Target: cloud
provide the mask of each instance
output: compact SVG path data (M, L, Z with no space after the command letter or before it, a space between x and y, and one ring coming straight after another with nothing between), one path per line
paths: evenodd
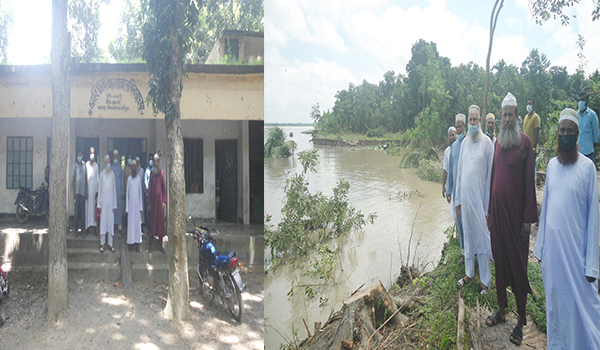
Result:
M287 60L281 56L277 48L271 48L267 54L269 58L265 68L265 121L270 122L309 122L310 107L315 103L319 103L322 110L332 109L335 100L334 96L336 92L347 87L349 82L357 80L349 69L341 67L336 63L318 57L308 62L301 62L295 59Z

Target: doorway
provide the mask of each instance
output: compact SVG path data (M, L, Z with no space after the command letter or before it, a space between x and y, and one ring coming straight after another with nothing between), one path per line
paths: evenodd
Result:
M230 222L237 222L237 140L215 140L215 147L216 189L216 197L217 219Z

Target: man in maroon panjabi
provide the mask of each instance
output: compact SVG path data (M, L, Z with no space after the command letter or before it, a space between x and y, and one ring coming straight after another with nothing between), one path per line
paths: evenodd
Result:
M153 248L152 246L154 236L158 237L160 245L160 252L164 254L165 252L162 243L165 232L164 209L167 203L166 184L163 170L159 166L159 155L155 153L154 160L154 166L150 175L147 200L150 213L149 252L152 252Z
M522 338L522 327L526 322L526 309L527 293L533 294L527 276L527 264L529 249L529 238L531 223L537 222L537 206L533 166L535 151L529 137L518 130L516 100L510 92L502 103L502 126L495 145L489 213L489 224L492 251L495 267L495 277L499 310L485 321L489 327L506 320L505 309L507 305L506 287L511 286L515 296L519 318L517 325L510 338L511 342L520 345Z

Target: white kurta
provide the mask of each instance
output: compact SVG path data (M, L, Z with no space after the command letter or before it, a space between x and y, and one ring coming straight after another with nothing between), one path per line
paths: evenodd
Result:
M117 200L115 180L113 171L107 171L106 169L101 172L100 177L98 193L98 200L97 207L101 209L100 218L100 235L108 233L114 236L114 212L113 210L117 208Z
M128 219L127 234L127 244L141 243L142 239L141 234L141 225L143 214L143 207L142 184L140 176L139 175L135 177L130 176L127 180L126 209Z
M99 177L99 173L98 166L95 161L92 166L89 161L85 163L86 167L87 177L87 189L88 197L85 204L85 225L86 229L91 226L96 226L95 217L95 210L96 206L95 199L95 195L98 191Z
M586 276L599 278L599 218L598 187L594 163L580 153L576 163L567 166L561 165L557 158L553 158L548 164L544 196L534 253L541 262L546 298L548 349L600 349L600 299L598 295L598 280L592 283L587 281Z
M471 259L480 254L491 254L490 232L487 227L486 217L488 210L493 159L493 146L491 140L480 131L475 141L468 134L462 141L458 165L457 184L455 200L455 206L461 206L462 223L464 234L464 257Z
M445 149L444 154L443 165L443 169L449 176L449 161L451 153L451 146L449 146ZM454 210L452 198L449 204L450 208L450 212L453 218L456 219L456 214Z

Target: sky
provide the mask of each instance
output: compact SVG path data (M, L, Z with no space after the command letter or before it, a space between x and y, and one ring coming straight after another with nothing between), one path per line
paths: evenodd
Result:
M388 71L406 74L405 68L411 56L411 46L420 39L436 43L439 54L450 59L452 66L472 62L484 67L488 48L490 16L494 1L467 0L394 1L380 0L265 0L265 123L311 123L309 115L312 104L319 103L322 112L333 107L336 92L348 88L349 83L359 84L364 80L376 84L383 79L383 74ZM600 42L593 34L600 32L600 21L592 22L591 14L594 1L583 1L568 12L576 16L568 26L562 26L559 20L551 20L540 26L535 23L527 0L506 0L500 13L495 33L490 63L491 67L501 59L520 67L530 51L535 48L546 55L552 65L566 66L569 74L573 74L579 63L577 56L579 49L577 42L578 34L582 34L587 41L583 51L587 61L586 73L591 73L600 67Z
M8 56L8 63L16 65L29 65L50 63L50 57L52 26L52 0L10 0L6 3L12 8L14 23L9 37ZM102 4L100 10L101 27L98 36L99 46L107 52L109 41L117 37L123 0L110 0L110 5Z

